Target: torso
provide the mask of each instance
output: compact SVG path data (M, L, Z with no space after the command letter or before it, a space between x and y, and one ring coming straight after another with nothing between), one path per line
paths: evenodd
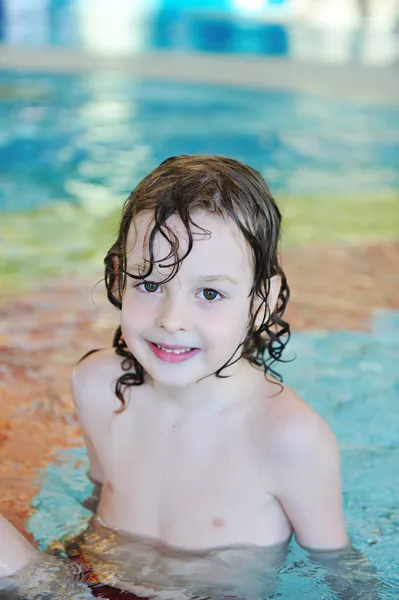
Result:
M106 525L136 535L152 537L172 546L201 549L239 544L252 544L268 546L285 541L291 536L291 526L279 502L272 494L273 484L266 460L260 460L256 445L258 409L265 400L262 396L225 409L213 418L183 417L179 411L165 410L152 396L152 392L146 384L130 389L126 410L117 416L113 413L120 405L114 395L108 382L101 397L96 399L99 407L88 432L96 451L103 475L103 488L97 514ZM110 364L114 365L115 379L121 374L119 359L109 353ZM104 371L109 379L110 369ZM274 400L281 402L281 395ZM101 360L106 360L104 353Z

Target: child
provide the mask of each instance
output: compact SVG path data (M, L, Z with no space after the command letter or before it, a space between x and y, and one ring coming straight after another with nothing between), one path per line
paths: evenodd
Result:
M290 292L278 258L281 215L260 174L235 160L214 156L180 156L166 160L139 184L125 204L117 240L105 258L108 299L121 311L121 326L115 334L114 349L92 353L76 367L72 382L73 393L90 460L90 476L103 485L97 514L105 526L186 550L204 550L240 544L267 547L288 542L293 530L300 545L320 549L337 549L349 545L342 514L339 454L336 440L327 425L303 400L273 377L271 367L279 360L289 336L289 325L282 319Z
M290 293L278 256L281 215L260 173L230 158L194 155L169 158L143 179L125 203L118 238L106 256L105 281L109 300L120 310L121 324L114 337L114 348L91 352L75 368L72 379L73 398L88 452L91 478L101 486L100 500L90 533L82 536L74 557L89 564L98 580L146 597L180 598L177 591L170 593L174 581L196 582L197 589L221 589L243 563L243 553L236 555L237 549L285 549L293 532L300 545L310 549L333 550L349 547L342 513L339 450L334 436L324 421L292 390L281 383L274 369L289 338L290 327L283 317ZM108 579L101 571L100 552L90 550L95 538L118 565ZM223 583L217 578L217 559L209 568L209 556L225 550ZM109 587L102 597L120 597ZM232 586L238 597L242 586Z

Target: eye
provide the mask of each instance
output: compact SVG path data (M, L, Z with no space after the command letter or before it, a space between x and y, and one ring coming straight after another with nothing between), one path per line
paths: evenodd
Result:
M147 281L145 281L141 283L136 285L135 287L137 287L140 291L144 292L142 288L143 285L144 287L145 291L149 293L155 293L159 287L159 285L153 282Z
M205 288L200 292L204 294L204 299L205 299L211 302L212 301L216 300L217 296L220 296L220 299L224 298L223 297L220 293L215 290L209 288Z

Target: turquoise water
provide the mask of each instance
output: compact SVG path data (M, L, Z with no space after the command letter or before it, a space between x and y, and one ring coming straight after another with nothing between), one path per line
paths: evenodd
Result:
M397 366L399 362L399 313L381 311L372 318L369 332L321 331L294 333L286 358L297 358L283 367L285 381L303 396L328 422L338 438L342 453L344 508L348 530L354 546L365 554L376 568L381 580L381 599L392 600L399 596L399 493L397 484L399 477L398 393L399 381ZM85 529L92 514L80 504L91 493L92 486L85 477L88 465L85 449L79 448L61 452L54 451L54 463L44 472L41 491L33 500L36 511L27 524L28 530L33 533L41 549L46 549L51 542L75 535ZM320 599L331 600L336 598L323 582L323 571L310 564L304 551L293 543L285 564L280 570L281 581L275 596L290 600ZM83 462L76 467L76 460Z
M379 106L290 92L249 90L219 86L140 81L117 74L51 75L0 72L0 211L19 211L62 201L94 207L101 213L127 195L141 178L167 156L185 153L223 154L243 160L261 171L275 193L302 195L369 194L380 191L399 191L399 173L397 162L399 151L399 107Z

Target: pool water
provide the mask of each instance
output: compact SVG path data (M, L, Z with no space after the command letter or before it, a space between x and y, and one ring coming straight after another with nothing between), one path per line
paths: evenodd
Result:
M95 205L98 211L105 211L119 198L125 197L145 173L166 157L186 153L222 154L243 160L260 170L275 193L306 195L366 194L399 189L397 159L399 152L399 110L397 106L371 104L291 92L250 90L211 85L143 81L116 74L51 75L6 73L0 71L0 210L17 211L36 208L57 201Z

